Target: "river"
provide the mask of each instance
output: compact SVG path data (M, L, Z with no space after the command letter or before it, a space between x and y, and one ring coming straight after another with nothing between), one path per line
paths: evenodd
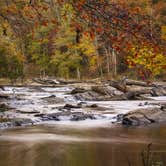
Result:
M0 165L3 166L86 166L128 166L129 160L133 166L142 166L141 152L146 148L149 143L152 143L153 163L157 164L158 163L163 166L166 165L166 126L158 126L147 128L139 128L111 127L73 127L69 126L69 127L61 125L45 125L39 125L30 127L11 129L1 131L0 142Z
M139 108L144 106L139 106L140 101L113 101L115 102L107 101L103 101L89 102L87 104L96 103L100 106L103 106L107 108L104 112L93 110L98 115L103 114L95 120L71 121L66 117L62 117L62 121L41 121L32 115L27 113L23 114L17 111L15 112L10 111L6 114L11 117L31 118L36 122L33 126L29 126L13 128L2 128L0 131L0 166L131 166L142 166L142 161L141 152L147 149L148 144L152 143L150 155L152 155L153 166L166 166L166 125L158 125L143 127L124 127L119 124L112 124L115 120L115 115L126 112L133 109ZM32 90L32 88L15 88L13 94L13 87L6 87L4 94L10 94L12 99L9 101L9 105L18 109L18 110L25 111L40 110L40 113L50 113L59 111L56 107L65 104L63 103L49 104L42 101L41 98L51 95L49 94L58 96L59 98L63 98L65 103L78 103L68 93L72 88L68 87L62 88L43 88L44 91L40 91ZM165 100L165 98L156 98L159 100ZM88 111L86 110L78 110L81 111Z

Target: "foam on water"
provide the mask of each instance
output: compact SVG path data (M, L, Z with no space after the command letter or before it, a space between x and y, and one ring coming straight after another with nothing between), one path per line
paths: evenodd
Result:
M55 113L60 111L56 107L62 106L66 103L72 104L76 104L80 101L75 100L74 96L69 95L69 92L74 88L68 87L60 87L56 88L56 87L41 88L41 90L33 89L29 87L5 87L5 91L2 93L7 94L11 96L11 100L9 100L9 105L14 108L18 110L28 112L37 111L41 113ZM61 121L60 122L54 121L55 122L49 121L43 123L58 124L62 124L67 126L71 125L72 126L90 126L88 125L95 126L104 124L105 125L110 124L110 122L114 122L115 120L115 116L119 114L123 114L135 109L142 108L152 107L153 106L141 104L143 105L142 106L138 105L141 103L145 103L147 101L86 101L87 104L96 104L101 107L105 107L105 110L101 111L94 110L90 111L95 115L97 120L88 120L73 122L69 121L69 117L65 116L60 117ZM35 118L33 114L24 114L13 112L9 112L8 114L12 117L29 118L33 119L35 121L41 122L39 118ZM42 100L42 98L52 96L50 95L55 95L56 97L64 99L63 103L48 103ZM160 102L166 101L166 96L164 97L153 97L154 101L152 102L158 101L162 101ZM84 112L84 113L88 111L84 109L76 109L76 111Z

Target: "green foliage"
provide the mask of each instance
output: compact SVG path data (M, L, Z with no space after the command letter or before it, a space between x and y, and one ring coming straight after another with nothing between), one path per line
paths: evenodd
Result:
M23 75L23 62L24 60L22 56L18 50L17 49L15 44L10 42L12 41L11 40L5 37L1 36L0 45L0 76L3 77L8 77L13 81L17 79L18 77L22 77Z

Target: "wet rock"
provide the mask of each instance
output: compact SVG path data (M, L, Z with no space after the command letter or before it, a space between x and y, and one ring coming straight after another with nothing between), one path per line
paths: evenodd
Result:
M81 105L75 105L67 104L62 108L69 110L73 108L78 109L82 107Z
M3 103L1 103L0 106L0 112L4 112L9 110L10 108L7 104Z
M79 121L89 119L96 119L93 114L85 114L81 112L74 112L76 113L72 114L72 116L70 120L73 121Z
M46 92L42 87L38 86L34 86L29 88L29 92Z
M99 94L95 92L89 91L82 93L78 93L73 96L77 99L76 100L84 101L85 100L93 101L98 99L97 98L99 97Z
M79 94L79 93L74 95L74 96L76 100L85 101L107 101L111 100L111 97L107 95L102 95L97 93L93 91L87 91L87 92Z
M161 105L161 109L162 111L166 111L166 103L162 103Z
M0 94L0 99L9 99L9 96L5 94Z
M3 91L5 91L5 88L1 85L0 84L0 89Z
M53 95L46 97L43 98L41 99L45 101L49 104L62 103L64 102L64 99L56 97L55 95Z
M38 114L34 116L37 117L41 117L39 118L43 121L59 121L63 119L63 117L69 117L66 119L73 121L77 121L89 119L96 119L94 115L92 114L87 114L82 112L78 112L64 111L66 112L61 112L50 114Z
M97 108L99 106L96 104L91 104L93 105L89 105L86 107L93 108Z
M17 119L12 119L11 122L13 126L19 126L32 125L34 122L30 119L23 119L19 118Z
M86 90L82 88L76 88L72 90L71 93L72 94L83 93L87 91L88 90Z
M161 87L163 86L159 87L152 88L151 93L151 94L153 97L162 96L166 96L166 87Z
M117 122L119 122L123 120L123 118L124 114L118 114L116 118L117 120Z
M166 111L164 111L160 108L155 107L153 108L139 109L128 113L123 115L121 120L123 125L131 126L148 125L153 123L157 123L166 122Z
M76 105L82 107L87 105L87 103L85 102L80 102Z

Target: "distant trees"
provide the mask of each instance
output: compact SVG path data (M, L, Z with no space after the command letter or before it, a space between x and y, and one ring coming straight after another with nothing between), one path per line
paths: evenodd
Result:
M5 71L11 70L10 75L15 78L22 75L26 75L29 71L25 70L25 65L33 65L36 70L34 71L43 76L50 75L67 78L73 77L79 79L82 77L96 77L101 76L116 77L118 73L128 69L130 72L130 67L134 68L141 76L148 72L149 75L159 75L164 71L166 64L166 50L165 46L166 42L165 35L165 20L166 14L165 10L166 2L162 0L155 1L143 0L139 1L129 0L125 1L121 0L114 1L102 0L83 0L79 1L73 0L51 0L47 1L43 0L39 1L19 0L9 0L1 2L0 11L0 27L1 31L0 50L0 63L1 77L5 76ZM9 68L5 69L7 65Z

